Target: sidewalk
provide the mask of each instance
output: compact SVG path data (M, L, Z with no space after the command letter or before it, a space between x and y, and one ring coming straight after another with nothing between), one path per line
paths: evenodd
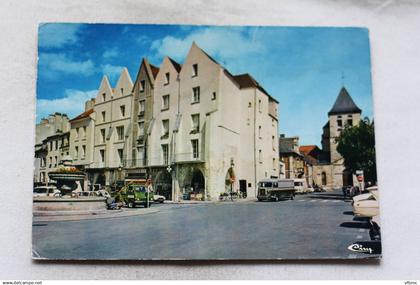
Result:
M256 198L243 198L239 199L234 199L233 201L231 200L230 199L221 201L222 200L206 201L190 200L172 201L168 201L170 200L163 202L166 204L205 204L224 203L241 203L252 202L256 201Z
M118 218L150 214L159 212L159 209L147 208L143 208L127 209L123 208L120 210L107 210L107 212L101 213L84 214L64 215L59 215L37 216L33 216L33 223L42 222L65 221L93 220L100 219Z

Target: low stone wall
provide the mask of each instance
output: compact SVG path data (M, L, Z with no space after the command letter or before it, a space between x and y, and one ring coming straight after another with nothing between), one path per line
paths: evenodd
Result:
M106 202L106 198L102 197L85 197L71 198L49 197L35 197L33 200L33 215L48 215L55 214L59 215L61 214L65 215L71 213L76 214L99 213L107 210Z

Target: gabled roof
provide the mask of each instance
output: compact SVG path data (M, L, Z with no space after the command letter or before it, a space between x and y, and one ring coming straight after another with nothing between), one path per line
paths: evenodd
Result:
M133 89L137 83L140 77L140 75L142 68L144 68L149 79L153 87L154 81L159 71L159 68L153 65L148 62L147 58L143 58L140 65L135 81L133 85Z
M178 73L179 73L181 69L181 65L174 60L172 58L168 57L169 60L172 64Z
M357 107L353 100L347 91L344 86L343 86L332 108L328 113L329 116L332 115L350 113L361 113L361 109Z
M159 68L149 63L150 69L151 67L152 74L154 79L156 79L156 77L159 71Z
M307 155L311 153L311 152L315 150L315 151L319 151L321 150L317 147L319 146L313 145L306 145L302 146L299 146L299 152L305 155Z
M83 119L88 118L94 111L94 109L92 108L80 114L74 118L69 121L70 123Z

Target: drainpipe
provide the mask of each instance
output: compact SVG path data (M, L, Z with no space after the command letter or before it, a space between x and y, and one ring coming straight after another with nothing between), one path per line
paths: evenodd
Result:
M257 98L256 87L254 90L254 121L253 119L254 127L254 136L253 134L254 140L254 179L255 197L257 197L257 188L258 190L257 183L257 166L259 162L257 164L256 150L257 152L256 145L256 122L257 104Z

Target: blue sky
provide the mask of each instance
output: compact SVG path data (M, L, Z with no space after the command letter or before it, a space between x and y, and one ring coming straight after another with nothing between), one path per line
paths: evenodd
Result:
M160 66L163 57L167 55L182 63L193 41L213 57L233 74L249 73L274 97L279 101L280 131L288 136L299 135L301 144L320 144L322 127L343 83L356 103L363 111L362 115L372 118L372 100L368 30L359 28L264 27L216 26L204 26L101 24L44 24L39 27L39 51L37 93L37 121L51 113L58 112L66 113L71 118L83 111L85 101L95 96L103 75L107 74L113 87L123 66L127 67L134 82L142 58L146 56L153 65Z

